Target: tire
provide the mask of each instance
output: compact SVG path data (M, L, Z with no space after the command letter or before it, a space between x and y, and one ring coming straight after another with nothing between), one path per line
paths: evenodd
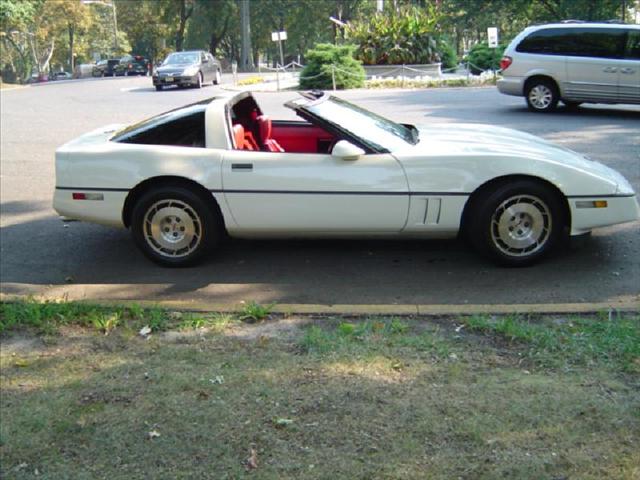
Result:
M221 73L219 69L216 69L216 71L213 82L211 83L214 85L219 85L221 82Z
M156 263L168 267L185 267L194 265L205 258L213 249L222 237L222 223L218 214L206 198L188 188L180 186L162 186L146 192L136 203L132 211L131 222L131 233L137 245L147 257Z
M162 91L163 89L163 85L155 85L156 92L157 91Z
M541 183L530 180L517 180L497 186L494 190L486 192L474 201L467 231L471 243L479 252L500 265L511 267L524 267L537 262L550 253L560 242L564 236L566 223L565 210L557 193Z
M558 89L553 81L542 78L540 79L534 79L528 82L526 88L525 93L527 104L530 110L536 112L550 112L556 109L559 99Z
M203 80L203 76L201 72L197 74L197 82L195 86L195 88L201 89L202 87Z

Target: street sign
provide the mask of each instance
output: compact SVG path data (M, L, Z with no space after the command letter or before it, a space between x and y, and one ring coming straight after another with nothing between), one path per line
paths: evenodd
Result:
M287 32L285 31L281 31L279 32L272 32L271 37L274 42L287 40Z
M488 42L488 46L491 48L496 48L498 45L498 29L495 27L489 27L487 30Z

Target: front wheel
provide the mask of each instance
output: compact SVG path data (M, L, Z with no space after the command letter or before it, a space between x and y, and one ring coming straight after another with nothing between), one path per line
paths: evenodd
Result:
M131 219L131 231L136 244L148 258L161 265L171 267L183 267L193 265L201 260L215 247L221 236L221 223L215 211L203 197L186 188L165 186L150 191L143 195L134 206Z
M198 73L197 78L197 82L195 86L196 88L200 89L202 88L203 78L202 73Z
M557 246L565 230L566 221L562 204L557 194L547 187L534 181L520 180L509 184L505 184L484 195L476 201L469 232L473 245L483 254L501 265L515 267L531 265L545 256Z
M549 112L554 110L558 104L559 98L558 90L556 86L552 81L545 79L534 79L528 83L525 92L527 104L530 110L536 112Z

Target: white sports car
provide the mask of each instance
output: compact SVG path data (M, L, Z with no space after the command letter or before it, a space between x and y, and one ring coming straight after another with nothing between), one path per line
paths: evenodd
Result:
M566 237L587 234L592 228L638 220L640 209L632 187L619 173L580 154L519 131L487 125L454 124L419 127L395 123L341 99L318 92L309 92L285 105L295 111L302 121L273 121L265 115L249 92L218 96L171 111L130 126L113 125L90 132L60 147L56 153L56 187L53 207L63 217L130 229L138 246L151 259L165 266L192 265L211 251L225 234L234 237L396 237L445 238L463 234L478 250L503 265L526 266L544 256Z

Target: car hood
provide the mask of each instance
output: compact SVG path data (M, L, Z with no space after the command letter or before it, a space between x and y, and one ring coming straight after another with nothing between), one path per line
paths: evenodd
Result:
M422 157L448 157L455 156L476 158L478 161L487 160L497 157L506 157L515 162L528 162L535 160L565 166L613 181L619 185L628 183L618 172L598 162L593 161L581 154L533 135L512 129L490 125L448 123L450 124L436 124L417 127L419 132L419 143L392 153L400 159Z

